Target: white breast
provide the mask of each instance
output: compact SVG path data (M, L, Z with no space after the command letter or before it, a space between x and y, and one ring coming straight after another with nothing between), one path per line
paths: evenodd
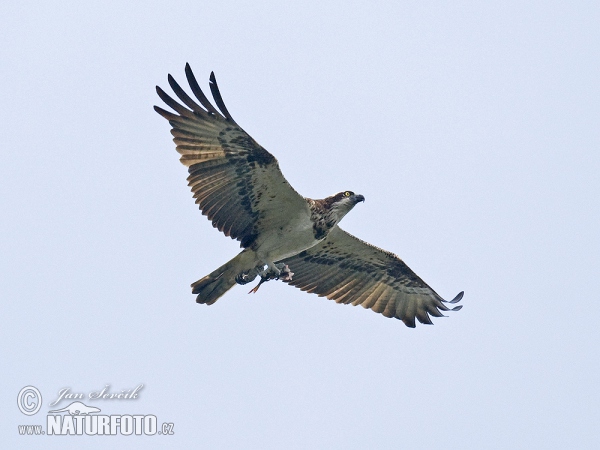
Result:
M313 224L309 216L300 213L298 217L291 218L287 225L281 228L265 232L258 238L256 252L258 257L266 263L267 261L274 262L293 256L303 251L316 245L319 241L314 238Z

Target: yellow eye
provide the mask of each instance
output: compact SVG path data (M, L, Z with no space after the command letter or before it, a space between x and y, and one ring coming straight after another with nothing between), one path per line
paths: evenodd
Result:
M345 193L344 191L344 196L346 197L350 197L351 195L352 194L348 191L346 191Z

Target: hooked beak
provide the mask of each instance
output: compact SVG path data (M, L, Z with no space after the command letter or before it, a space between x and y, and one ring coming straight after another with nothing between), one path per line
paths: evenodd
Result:
M354 195L354 199L353 199L355 204L360 203L358 202L363 202L365 201L365 197L362 195Z

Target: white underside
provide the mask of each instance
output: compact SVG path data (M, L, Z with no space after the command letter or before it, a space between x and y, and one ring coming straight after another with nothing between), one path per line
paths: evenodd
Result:
M313 223L306 214L299 214L298 217L291 218L286 226L273 230L264 232L256 242L257 246L256 255L258 260L263 263L269 265L274 262L296 255L301 252L316 245L320 241L314 238Z

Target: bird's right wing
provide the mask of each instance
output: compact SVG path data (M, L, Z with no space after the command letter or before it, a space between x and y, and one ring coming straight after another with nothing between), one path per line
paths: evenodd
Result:
M444 316L440 311L458 311L463 306L457 306L451 309L445 305L446 301L441 297L420 278L396 255L369 244L353 236L336 226L332 229L327 238L315 246L283 261L293 273L293 279L287 283L310 293L314 293L343 304L361 305L387 317L394 317L401 320L409 327L415 327L415 319L424 324L432 324L429 315L436 317ZM462 291L448 303L457 303L464 296Z
M210 78L210 88L218 109L213 106L201 90L188 63L185 69L188 82L199 104L189 96L169 74L168 79L170 86L184 106L173 99L157 86L158 95L176 114L155 106L155 110L171 124L177 151L181 154L181 162L189 168L188 182L201 211L224 234L240 241L242 247L248 247L264 232L284 226L292 215L296 215L300 212L311 215L306 200L291 187L282 174L276 158L263 148L234 121L224 104L213 73Z

